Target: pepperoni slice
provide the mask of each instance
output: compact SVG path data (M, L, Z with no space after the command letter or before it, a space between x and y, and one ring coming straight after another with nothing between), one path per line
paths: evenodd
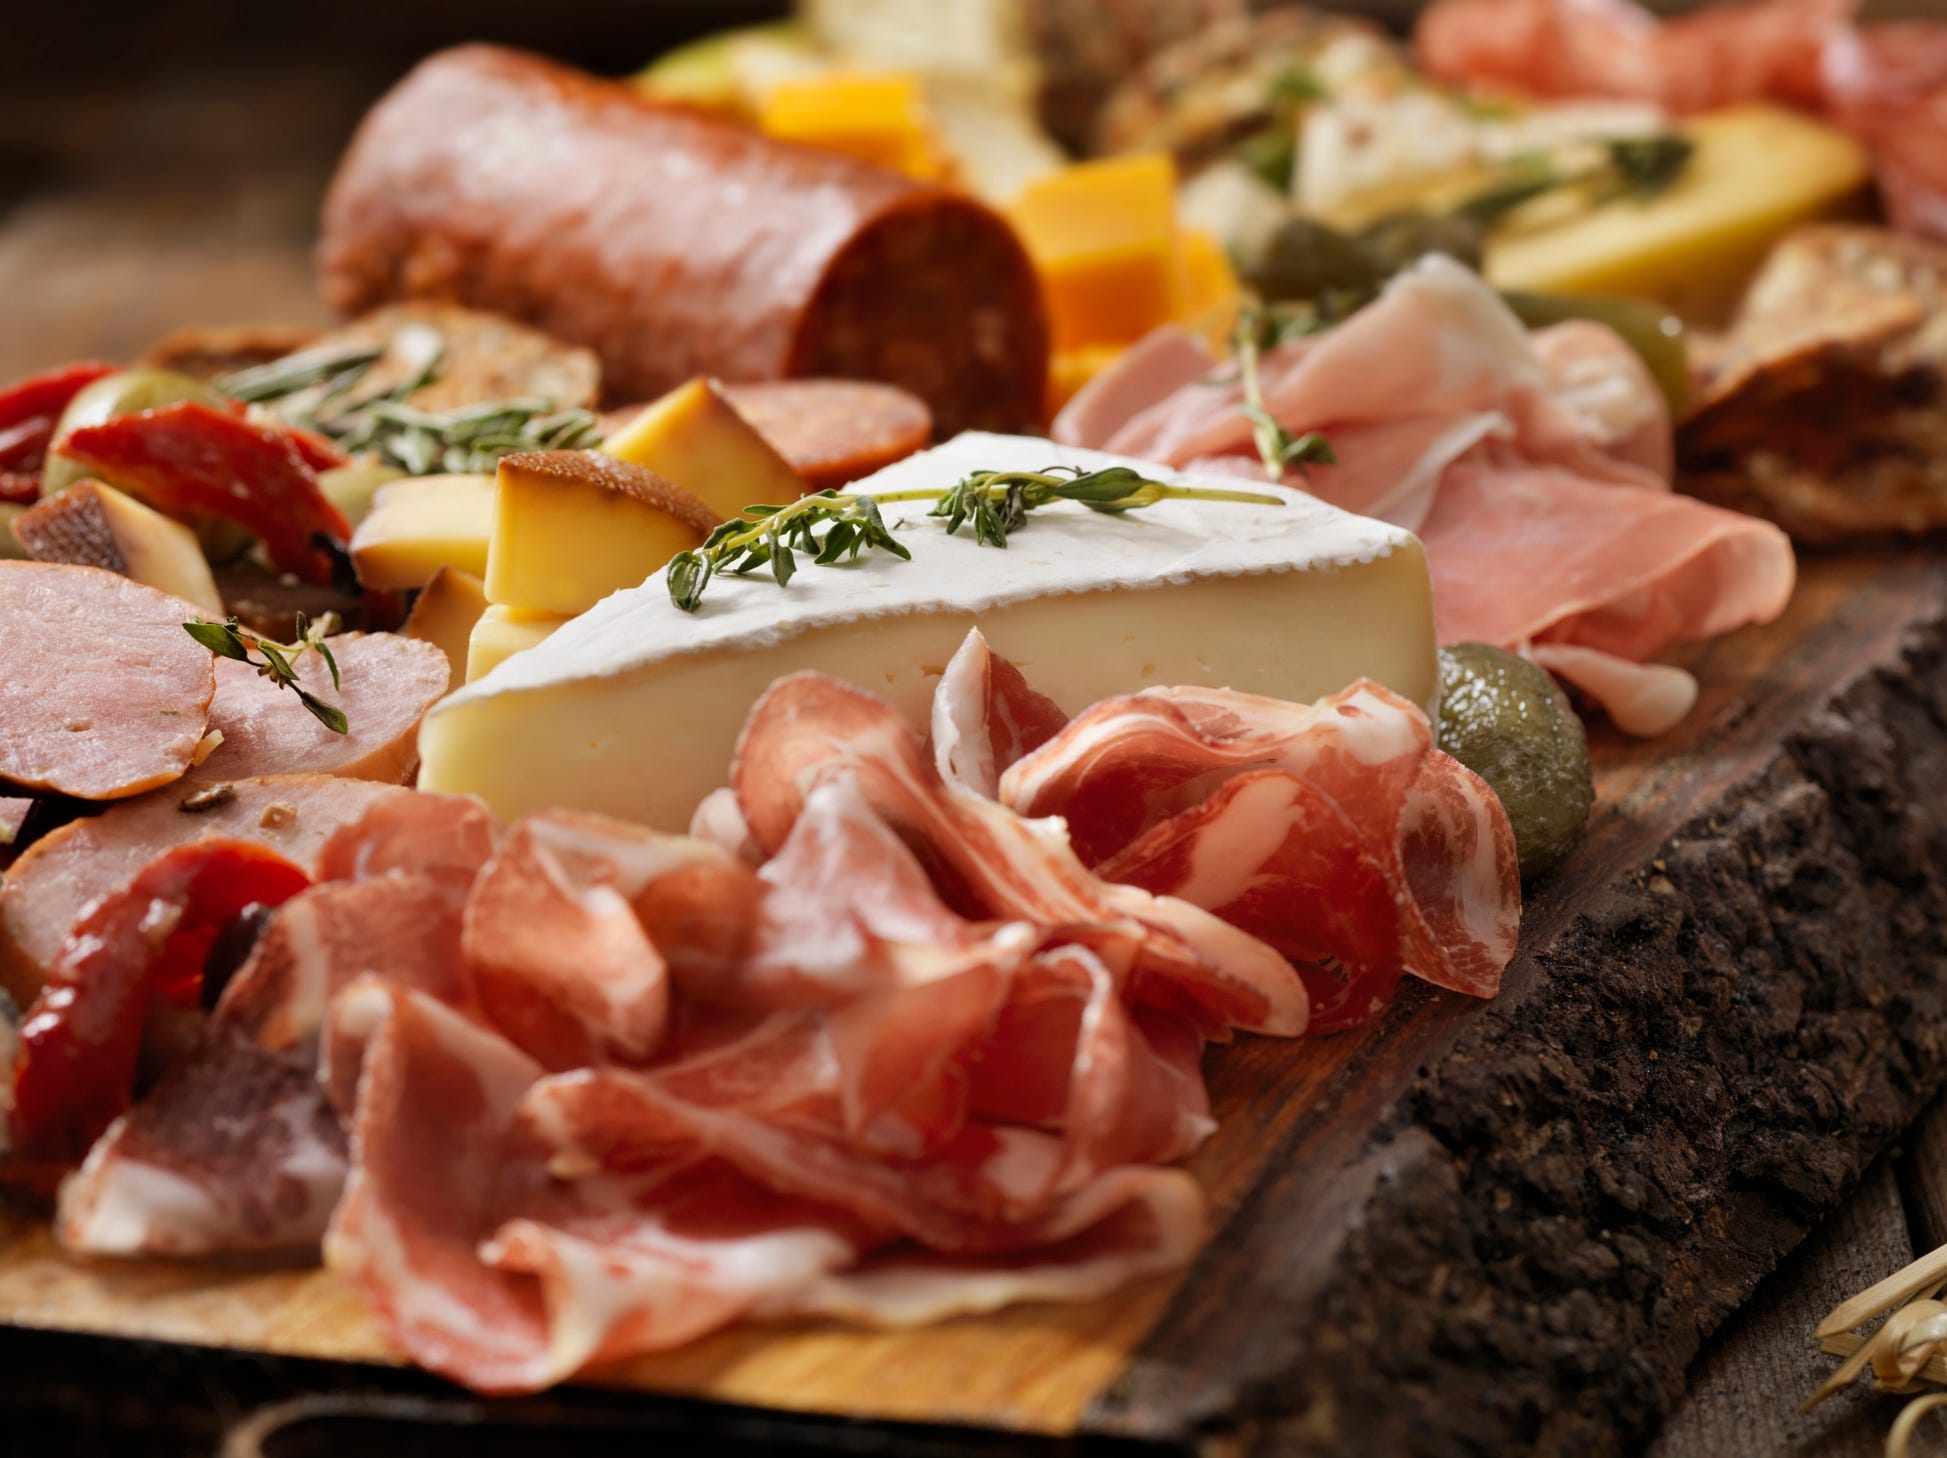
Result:
M725 385L724 392L736 409L805 477L813 490L839 488L890 465L924 447L932 436L932 415L922 400L895 386L864 381L819 379Z

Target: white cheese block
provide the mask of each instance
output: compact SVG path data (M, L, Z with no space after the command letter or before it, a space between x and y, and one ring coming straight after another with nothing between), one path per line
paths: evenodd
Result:
M950 538L925 501L886 505L885 518L913 554L908 562L877 551L842 569L803 564L787 589L762 575L713 579L698 612L686 615L671 603L661 571L640 587L619 592L433 708L421 727L421 788L479 795L504 817L552 807L588 808L680 831L703 796L725 782L736 737L751 704L776 678L806 668L835 675L885 697L922 730L936 679L973 625L1071 715L1101 698L1156 685L1197 683L1308 702L1366 675L1433 709L1438 685L1430 583L1421 544L1409 533L1288 491L1282 507L1175 500L1117 517L1065 502L1036 510L1004 550L976 545L966 527ZM1095 468L1121 459L1032 438L970 433L879 472L853 491L945 488L975 469ZM1156 478L1231 490L1246 484L1233 477L1196 478L1145 466Z

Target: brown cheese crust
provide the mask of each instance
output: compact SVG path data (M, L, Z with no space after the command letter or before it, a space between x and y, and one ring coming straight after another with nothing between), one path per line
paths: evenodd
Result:
M693 494L651 470L595 451L572 451L517 452L501 458L498 469L502 474L518 474L549 481L581 483L632 498L660 509L701 536L707 536L723 519Z
M467 45L424 61L370 112L339 169L326 201L319 264L328 301L350 313L396 298L438 298L499 311L597 351L609 400L649 399L700 373L735 382L820 374L893 381L923 397L943 434L971 427L1018 429L1039 424L1048 350L1047 326L1032 265L1006 222L972 198L830 153L780 142L716 117L649 103L632 90L513 50Z

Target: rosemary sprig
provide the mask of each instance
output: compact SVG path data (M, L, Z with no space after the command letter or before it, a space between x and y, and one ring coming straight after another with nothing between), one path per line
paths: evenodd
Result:
M1253 439L1270 480L1281 481L1287 468L1295 465L1302 471L1310 464L1334 464L1337 458L1328 440L1317 431L1294 436L1273 417L1265 403L1257 371L1261 349L1284 341L1288 325L1259 307L1241 309L1232 337L1242 395L1239 409L1252 426Z
M300 612L295 619L299 637L291 643L276 643L241 628L235 616L222 623L199 620L181 625L197 642L217 655L245 663L280 687L293 689L303 706L328 729L341 735L349 732L349 722L343 711L311 694L300 685L294 661L307 651L316 651L328 666L334 689L341 688L339 668L326 638L339 626L336 614L328 613L311 623ZM251 657L252 647L262 654L261 661Z
M349 455L362 456L412 475L491 471L502 455L524 451L591 448L603 436L596 415L583 409L557 411L551 399L536 397L487 402L439 412L420 411L403 402L439 377L445 347L438 333L422 325L400 333L398 346L410 372L396 384L381 392L357 393L372 367L390 351L385 343L314 348L217 380L217 388L247 402L266 405L287 421L321 433Z
M711 579L724 570L740 576L768 564L779 586L789 585L801 550L818 566L856 560L863 549L879 548L907 561L912 555L884 523L879 506L888 502L933 500L930 516L944 519L949 535L968 523L978 544L1006 548L1009 534L1024 525L1030 511L1060 500L1076 501L1099 513L1118 514L1172 499L1283 505L1281 498L1262 493L1174 486L1145 478L1132 468L1117 466L1088 472L1079 467L1057 466L1038 472L974 471L952 487L857 495L825 490L786 505L747 506L742 517L720 524L700 548L680 554L670 562L667 583L672 602L683 611L695 612Z

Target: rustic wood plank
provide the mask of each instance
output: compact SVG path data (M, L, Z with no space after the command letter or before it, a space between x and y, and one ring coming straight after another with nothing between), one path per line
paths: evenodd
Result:
M1930 1106L1903 1141L1903 1153L1897 1169L1917 1254L1947 1245L1947 1099Z
M1729 1452L1818 1454L1818 1458L1881 1458L1886 1431L1904 1402L1861 1382L1805 1415L1799 1411L1800 1401L1830 1375L1836 1361L1822 1352L1813 1333L1817 1322L1837 1304L1912 1259L1906 1211L1892 1164L1884 1160L1873 1166L1860 1186L1716 1333L1688 1373L1686 1391L1648 1451L1648 1458L1713 1458Z

